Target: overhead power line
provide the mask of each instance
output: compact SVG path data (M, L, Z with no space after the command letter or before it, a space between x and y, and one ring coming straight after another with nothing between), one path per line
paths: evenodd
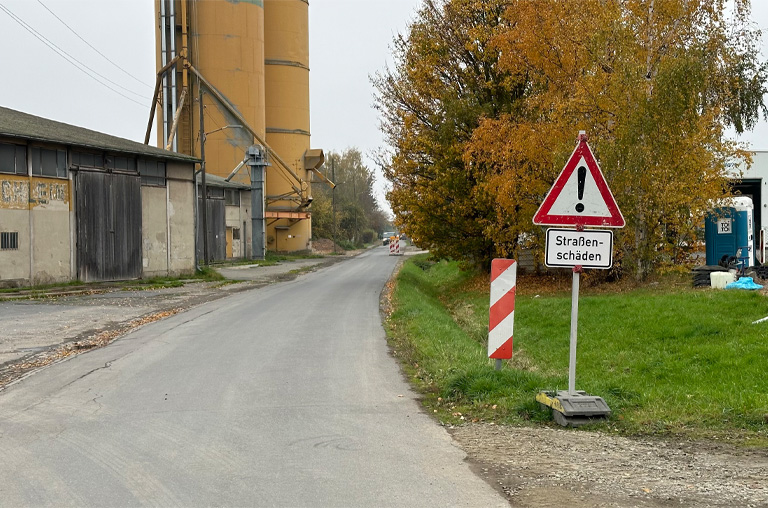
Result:
M42 6L72 33L107 61L126 75L142 85L151 89L155 86L146 83L137 78L128 71L116 63L91 44L85 39L74 29L70 26L47 6L40 0L36 0Z
M0 3L0 9L8 15L17 23L76 68L110 90L126 99L146 108L146 104L138 101L126 95L108 84L108 82L124 90L148 101L151 101L151 99L130 90L107 78L70 55L65 51L39 33L30 25L16 15L4 5Z

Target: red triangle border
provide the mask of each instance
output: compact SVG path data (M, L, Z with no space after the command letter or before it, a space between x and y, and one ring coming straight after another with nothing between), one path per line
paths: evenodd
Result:
M582 137L566 164L534 216L533 223L537 225L570 226L596 226L621 228L625 226L625 221L589 146L586 139ZM550 215L551 209L583 156L585 161L610 214L609 216Z

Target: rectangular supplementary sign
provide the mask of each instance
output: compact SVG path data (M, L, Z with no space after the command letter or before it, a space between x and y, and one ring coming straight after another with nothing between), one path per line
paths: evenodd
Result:
M612 265L613 241L613 232L605 230L580 230L551 228L547 230L545 256L545 264L549 267L571 267L580 266L584 268L609 269Z

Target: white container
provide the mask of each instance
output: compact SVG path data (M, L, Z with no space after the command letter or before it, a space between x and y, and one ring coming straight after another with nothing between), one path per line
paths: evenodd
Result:
M713 288L721 289L725 289L727 284L736 280L736 275L732 273L728 272L711 272L710 275L710 283Z

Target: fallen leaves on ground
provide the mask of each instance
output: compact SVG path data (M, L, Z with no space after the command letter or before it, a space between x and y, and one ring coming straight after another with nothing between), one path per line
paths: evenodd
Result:
M177 308L164 311L156 312L142 316L129 322L125 325L114 329L102 331L81 340L65 343L23 359L22 361L8 365L0 373L0 389L12 382L39 368L47 366L69 357L107 345L119 337L128 333L140 327L179 313L183 309Z

